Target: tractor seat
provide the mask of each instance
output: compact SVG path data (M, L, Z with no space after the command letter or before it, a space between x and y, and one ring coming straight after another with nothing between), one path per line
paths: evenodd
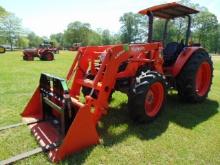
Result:
M164 66L169 66L173 64L176 60L179 55L185 46L183 43L183 41L181 41L181 43L174 42L168 43L163 51Z

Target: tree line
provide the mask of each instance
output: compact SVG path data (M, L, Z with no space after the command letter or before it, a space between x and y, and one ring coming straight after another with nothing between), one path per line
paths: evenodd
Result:
M79 21L71 22L63 32L55 34L53 34L49 37L41 37L37 35L33 32L28 32L23 29L21 25L21 20L11 13L7 11L0 6L0 44L8 44L12 47L14 46L22 48L32 47L36 47L44 41L46 40L49 41L54 42L55 46L62 48L70 48L73 43L81 43L82 46L93 45L106 45L122 43L135 43L146 42L147 38L148 29L147 28L148 22L146 16L144 16L130 12L123 14L120 18L121 27L119 33L112 33L107 29L98 29L94 30L89 23L83 23ZM191 32L190 42L199 43L209 51L213 53L220 53L220 25L217 18L215 14L211 13L206 7L203 7L198 4L193 3L189 0L181 0L180 3L196 9L200 11L200 13L192 16L192 34ZM187 23L185 19L178 19L169 21L167 40L166 42L179 42L184 39L187 27ZM154 19L154 31L153 40L161 40L163 37L163 28L166 20L158 19Z

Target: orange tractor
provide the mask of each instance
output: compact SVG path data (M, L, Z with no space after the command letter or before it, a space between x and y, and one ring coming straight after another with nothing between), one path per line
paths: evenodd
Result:
M48 74L42 73L40 79L40 83L31 99L22 114L23 120L28 122L32 132L43 148L47 148L50 159L55 162L62 160L69 155L101 142L96 127L102 116L108 114L109 99L115 90L122 91L128 95L129 112L133 121L142 123L150 121L156 118L164 107L168 88L176 88L181 98L190 102L200 102L206 99L212 82L213 70L213 65L210 57L206 50L198 45L189 45L188 42L190 36L191 14L199 13L198 11L176 3L170 3L162 5L156 6L140 11L139 13L148 16L149 21L148 38L148 42L140 44L80 47L73 63L65 80ZM167 29L169 20L174 19L180 17L188 17L188 28L186 34L185 42L180 43L176 42L168 43L164 48L163 44L166 40ZM152 37L153 31L153 22L155 16L166 20L163 40L159 41L154 41ZM80 101L80 93L84 94L84 102Z

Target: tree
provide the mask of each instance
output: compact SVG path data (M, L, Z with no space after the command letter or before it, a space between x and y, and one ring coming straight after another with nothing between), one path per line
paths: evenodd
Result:
M102 39L101 35L100 35L96 32L94 31L90 31L88 35L88 45L97 46L98 45L102 45Z
M54 42L56 47L64 47L64 40L63 33L58 33L56 34L52 34L50 37L51 42Z
M19 37L17 42L17 46L20 48L25 48L29 47L29 39L26 37Z
M16 40L18 39L18 37L22 30L21 25L21 20L13 14L10 14L6 16L1 20L0 24L1 30L4 36L9 43L10 43L11 49L12 50Z
M218 24L215 30L211 33L210 32L209 40L209 44L208 46L210 51L216 54L219 53L220 53L220 24Z
M4 8L0 6L0 24L1 24L4 18L5 17L9 14L8 13ZM1 28L1 25L0 28L0 44L2 44L6 42L6 38L4 37L3 32Z
M72 23L70 23L67 28L67 29L64 33L64 42L65 46L70 47L71 47L73 43L81 43L83 45L88 45L88 37L91 30L90 28L90 24L86 23L82 23L78 21Z
M123 43L140 42L146 40L146 31L147 23L146 18L138 14L134 14L131 12L129 13L125 13L121 18L120 16L121 29L120 27L121 36L121 40Z
M110 45L112 43L111 40L111 35L109 30L108 29L104 29L106 30L103 30L102 35L102 44L105 45Z
M207 8L199 5L199 4L192 3L192 1L188 0L181 0L180 2L185 5L195 8L201 12L195 15L192 15L192 37L193 41L195 41L202 44L202 46L206 48L211 52L217 52L218 50L220 38L219 28L218 21L216 15L210 12L209 12Z
M43 38L42 38L38 36L33 32L30 32L27 37L29 41L29 47L37 47L43 42Z
M215 49L215 53L220 53L220 24L218 24L218 28L217 35L219 37L215 37L217 38L215 44L216 42Z
M4 8L0 6L0 22L1 20L1 19L7 16L8 15L10 14L4 9Z
M111 44L121 44L121 38L120 34L116 33L112 35Z
M72 23L70 23L67 28L67 29L64 33L64 45L67 47L71 47L73 43L81 43L82 46L93 45L99 45L102 43L101 38L101 36L95 31L91 29L90 24L86 23L82 23L78 21Z
M195 36L199 43L201 43L204 47L209 48L210 48L210 41L213 40L213 34L217 31L218 27L218 22L217 17L213 14L207 11L202 11L197 17L195 21L195 26L196 30L195 32Z

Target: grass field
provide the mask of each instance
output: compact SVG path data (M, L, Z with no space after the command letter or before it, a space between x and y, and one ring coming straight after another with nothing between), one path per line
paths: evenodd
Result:
M119 92L114 93L109 114L102 119L103 127L98 129L104 143L100 145L92 147L80 153L75 154L59 164L132 164L130 165L142 164L220 164L220 105L220 55L213 58L215 68L213 86L208 98L204 103L195 105L183 103L180 101L176 94L169 95L167 101L167 105L165 109L157 120L150 124L142 125L134 125L129 118L126 105L127 97ZM64 77L73 61L74 55L70 52L62 52L56 56L56 60L52 62L36 61L27 62L22 60L21 52L11 52L0 55L0 127L20 122L21 118L19 114L23 111L25 104L27 103L38 84L40 73L45 72ZM7 130L0 132L0 161L25 151L30 150L38 146L26 125L18 128ZM39 154L18 162L16 164L50 164L46 154Z

